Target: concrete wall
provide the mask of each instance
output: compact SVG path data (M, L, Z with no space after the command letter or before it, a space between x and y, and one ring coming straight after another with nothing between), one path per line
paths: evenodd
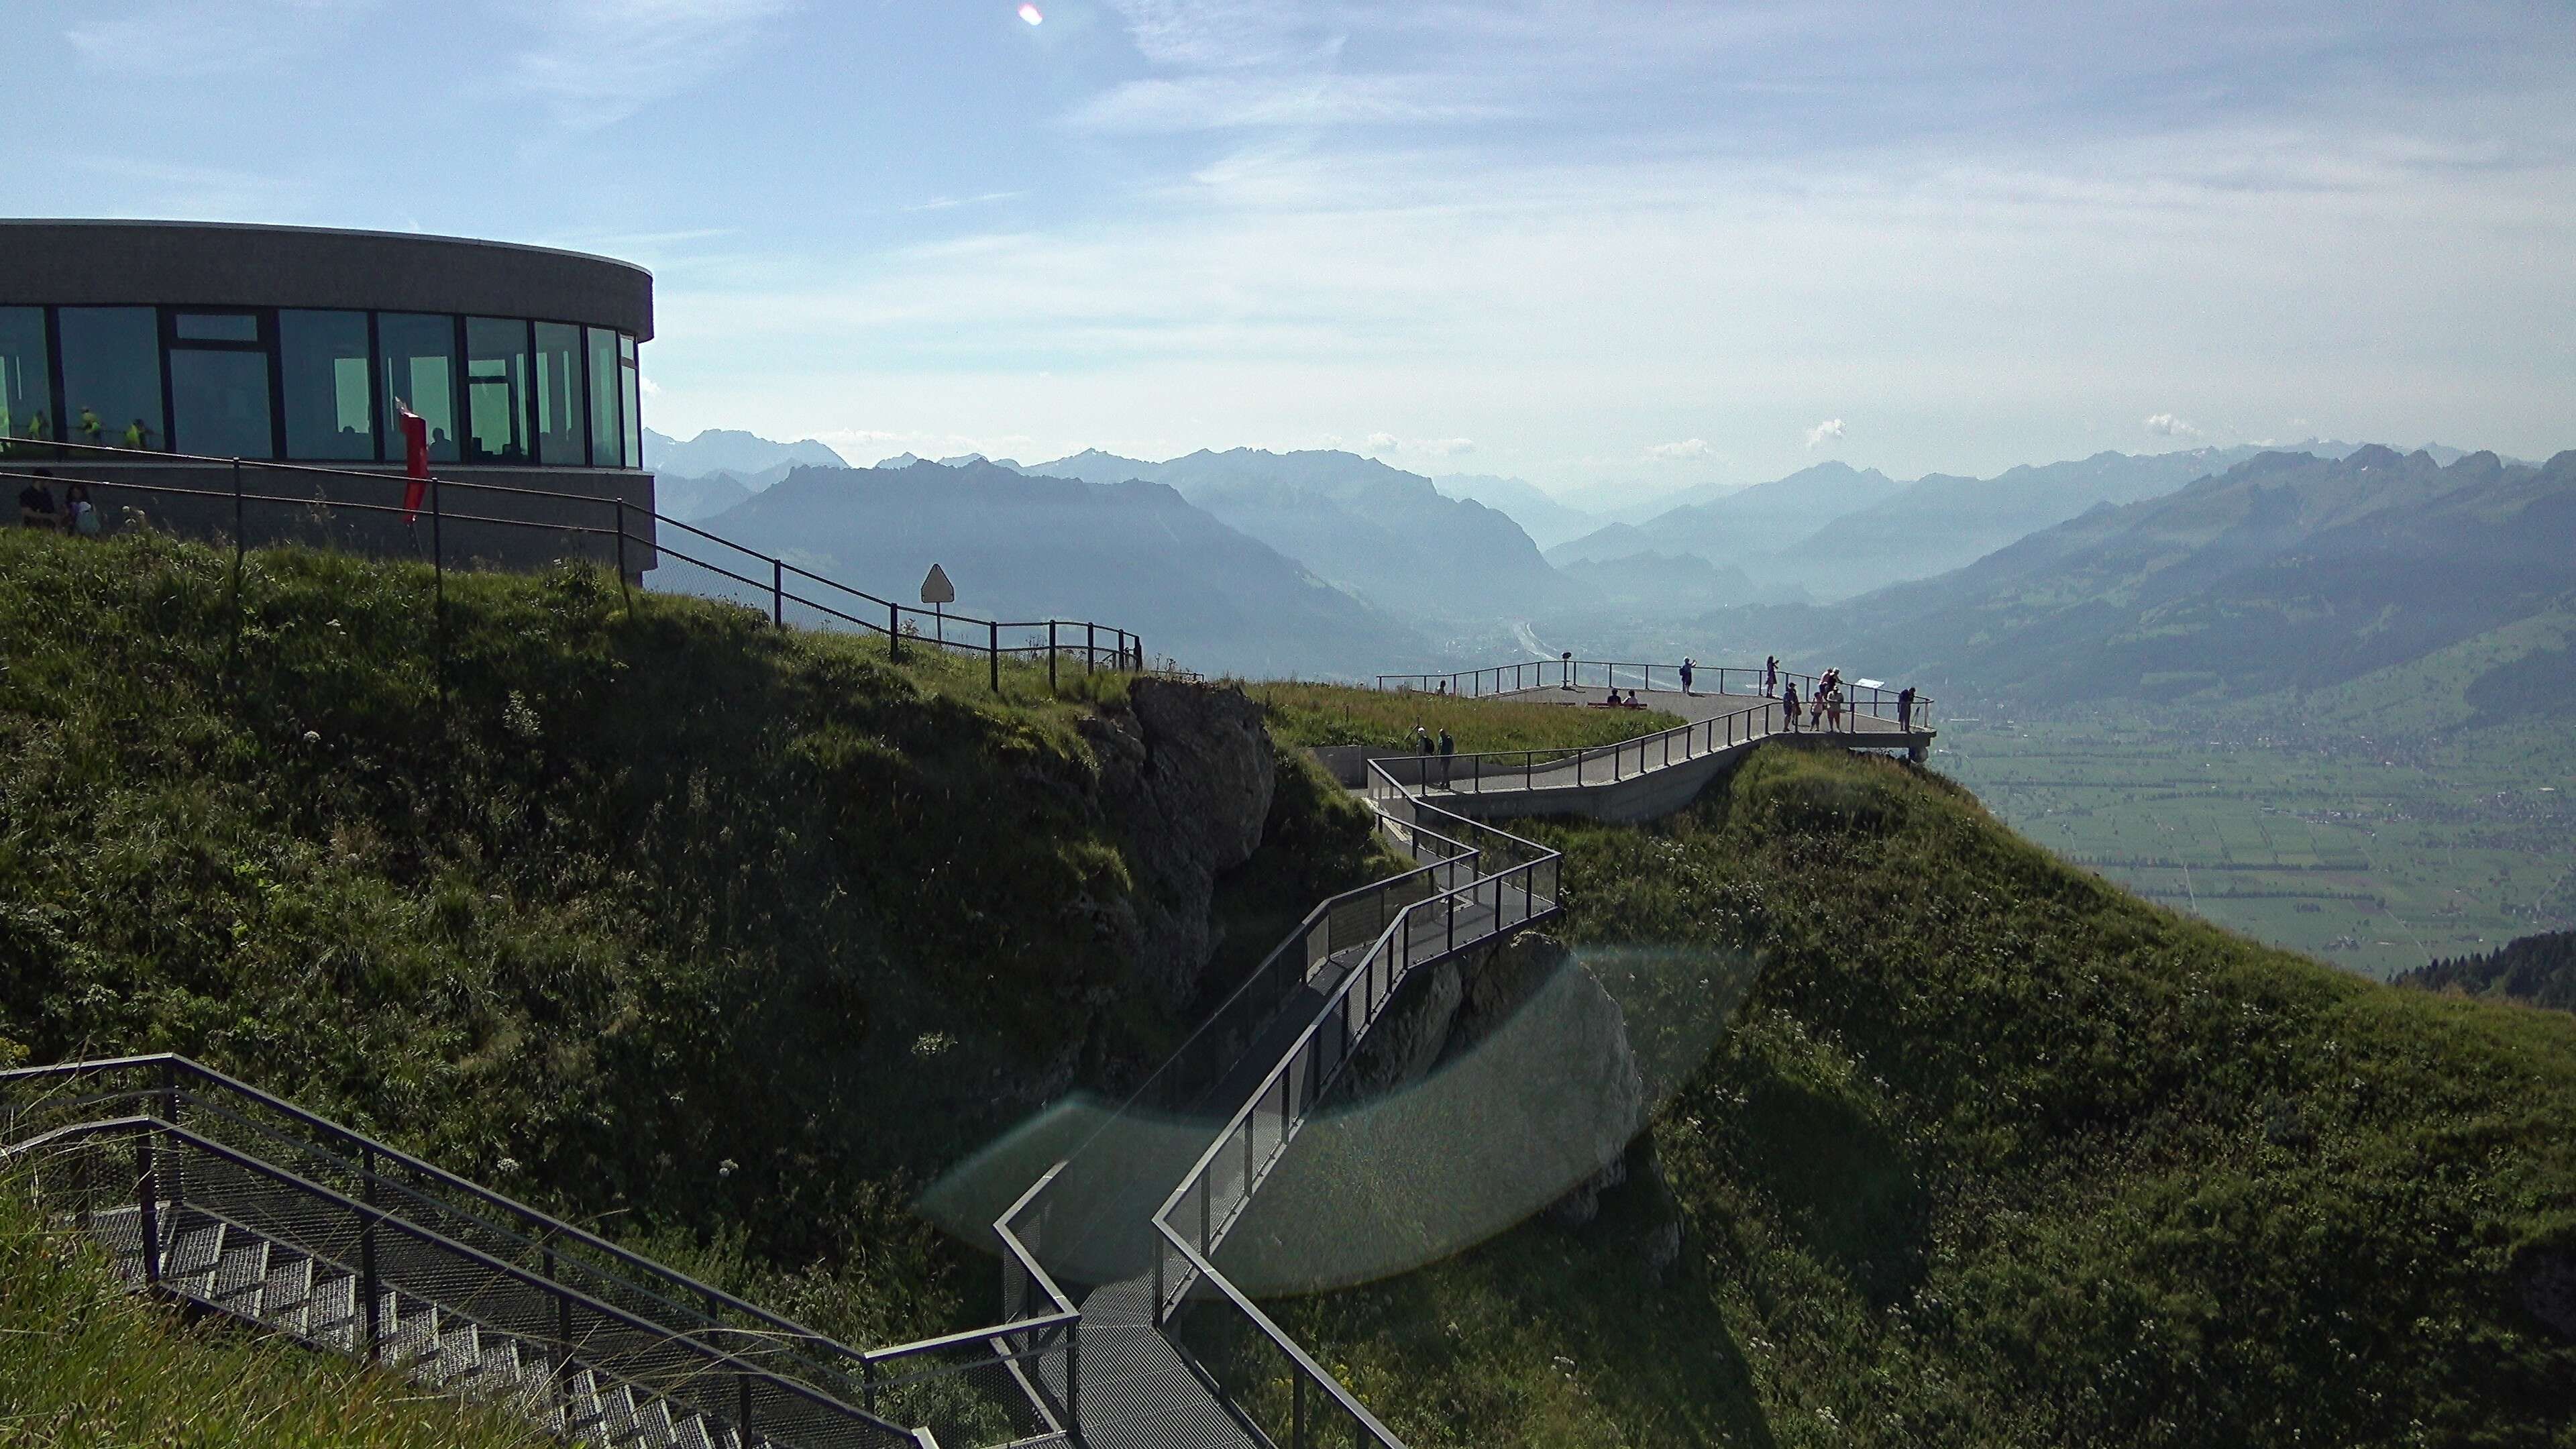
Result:
M648 341L653 334L652 278L644 269L622 261L565 251L467 239L326 229L171 222L0 220L0 305L182 305L410 310L534 318L612 327Z

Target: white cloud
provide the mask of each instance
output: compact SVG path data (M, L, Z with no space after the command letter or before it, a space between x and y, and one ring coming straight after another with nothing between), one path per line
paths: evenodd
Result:
M2143 420L2143 426L2148 432L2159 436L2177 438L2194 438L2201 435L2201 429L2172 412L2150 415Z
M1131 40L1146 59L1158 65L1234 69L1276 63L1303 54L1339 50L1340 35L1300 18L1294 7L1265 0L1109 0L1127 22Z
M584 130L614 123L725 68L768 40L769 24L795 7L796 0L566 0L527 11L539 42L516 59L517 78L527 88L547 97L561 121Z
M1808 429L1805 434L1806 447L1811 451L1828 442L1842 442L1846 436L1846 425L1839 417L1823 421Z
M1364 441L1363 451L1373 454L1397 451L1401 443L1394 435L1382 432L1371 433Z
M1649 446L1644 451L1645 458L1654 461L1669 461L1701 459L1710 455L1712 449L1704 439L1694 437L1684 440Z

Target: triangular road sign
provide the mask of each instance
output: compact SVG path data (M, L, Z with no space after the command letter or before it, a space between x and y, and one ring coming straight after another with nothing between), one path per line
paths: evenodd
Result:
M953 586L941 566L935 563L931 567L920 588L920 599L923 604L942 605L955 601L956 596Z

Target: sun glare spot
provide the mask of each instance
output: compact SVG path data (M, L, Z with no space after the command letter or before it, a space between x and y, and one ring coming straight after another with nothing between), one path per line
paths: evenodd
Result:
M1032 3L1023 3L1018 8L1018 14L1028 25L1037 26L1043 22L1044 16L1038 6Z

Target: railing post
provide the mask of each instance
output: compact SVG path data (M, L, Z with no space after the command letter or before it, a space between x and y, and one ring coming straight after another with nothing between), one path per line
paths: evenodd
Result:
M444 617L443 528L443 502L440 478L433 474L428 481L433 520L434 624L434 641L437 657L439 691L443 702L446 692L446 635Z
M783 560L773 557L773 627L783 629Z
M1050 694L1054 695L1058 689L1057 649L1058 631L1057 621L1050 619L1048 623L1048 673Z
M628 585L627 554L627 526L626 503L622 496L615 499L615 516L617 539L615 550L616 564L620 582L621 596L624 600L630 618L632 613L632 600Z
M142 1234L143 1262L147 1283L157 1285L162 1281L163 1265L159 1232L158 1189L152 1143L154 1134L147 1130L140 1138L138 1148L139 1170L137 1188L140 1230Z
M889 612L889 659L897 661L901 660L899 605L889 602L887 607Z
M990 690L998 695L999 689L998 663L999 659L998 632L998 621L988 621L988 660Z
M363 1211L361 1241L361 1287L364 1294L364 1320L368 1337L367 1356L371 1361L381 1356L381 1291L378 1263L376 1196L373 1148L362 1148L361 1158Z
M1096 673L1096 628L1096 621L1086 621L1086 676Z

